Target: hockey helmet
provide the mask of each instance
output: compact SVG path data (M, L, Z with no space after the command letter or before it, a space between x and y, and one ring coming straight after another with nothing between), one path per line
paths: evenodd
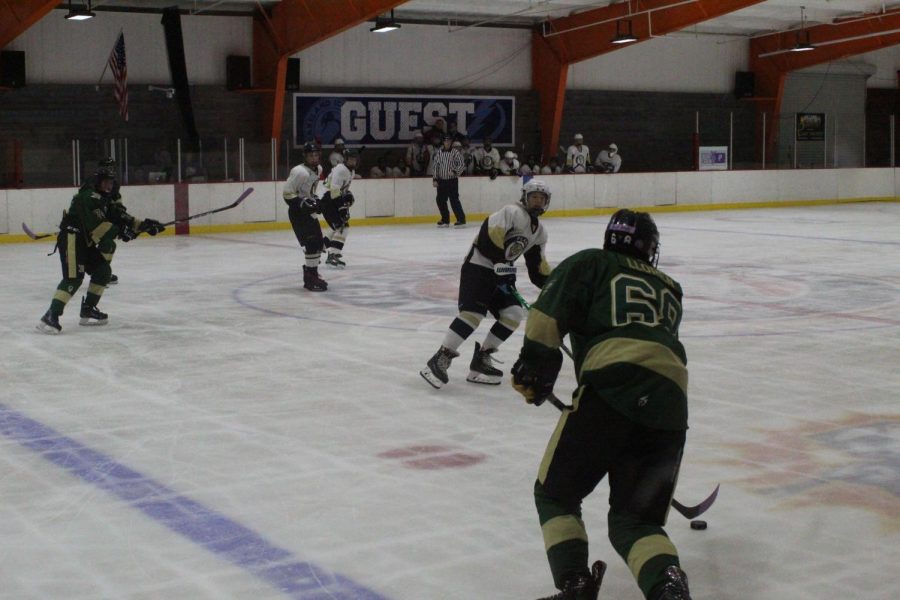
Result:
M117 176L117 164L114 158L110 157L107 157L100 160L95 174L97 180L108 179L115 179Z
M536 217L541 215L549 208L551 197L550 189L548 184L542 180L535 179L531 179L523 185L520 202L531 215ZM528 197L535 193L543 194L545 198L542 206L532 205Z
M360 155L358 150L352 148L344 149L343 155L345 162L351 160L349 159L354 159L358 162Z
M652 217L647 213L621 209L613 214L606 229L603 249L609 250L634 257L646 262L655 267L657 266L659 254L659 231Z

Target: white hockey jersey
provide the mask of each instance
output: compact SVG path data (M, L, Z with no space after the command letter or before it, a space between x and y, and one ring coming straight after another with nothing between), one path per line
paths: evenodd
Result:
M574 144L568 147L566 158L566 167L570 169L575 173L585 173L588 167L591 163L589 151L589 146L582 144L580 148Z
M489 171L498 167L500 160L500 154L496 147L492 147L489 151L483 147L479 147L472 152L475 169L479 169L483 171Z
M537 218L533 218L521 204L505 206L485 219L465 261L493 270L496 264L511 265L524 254L530 280L540 288L551 270L545 256L545 248L547 241L546 231Z
M294 167L290 172L283 189L283 197L285 201L293 200L298 198L302 199L316 197L316 189L319 182L323 167L319 165L314 169L304 164L301 164Z
M325 188L332 198L338 198L348 192L355 175L355 171L347 167L345 163L340 163L334 167L328 176L325 183Z

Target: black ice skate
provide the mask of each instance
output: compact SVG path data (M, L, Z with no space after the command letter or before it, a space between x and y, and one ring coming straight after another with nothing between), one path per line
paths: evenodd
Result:
M96 306L90 305L88 304L82 299L79 324L83 326L100 326L108 324L108 315L98 310Z
M303 266L304 286L307 290L319 292L327 290L327 282L320 278L319 276L317 267L311 267Z
M467 378L468 382L492 385L498 385L502 382L503 372L493 366L495 359L490 355L496 352L496 349L482 350L481 345L476 342L475 349L472 360L470 364L470 372Z
M48 310L41 318L36 328L39 331L43 333L54 335L61 333L61 326L59 322L59 317Z
M599 592L607 566L605 562L601 561L596 561L592 566L590 576L586 575L577 576L567 581L560 593L539 599L540 600L598 600Z
M117 275L113 274L112 274L108 283L108 285L113 285L118 284L119 279L118 279Z
M342 259L342 254L338 253L329 253L325 262L328 265L338 269L343 269L346 267L346 263Z
M458 357L460 353L442 346L432 357L427 363L427 368L421 371L420 374L432 387L439 389L449 381L447 370L451 363L452 359Z
M652 600L691 600L686 573L676 566L669 566L664 573L665 581L654 589L649 596Z

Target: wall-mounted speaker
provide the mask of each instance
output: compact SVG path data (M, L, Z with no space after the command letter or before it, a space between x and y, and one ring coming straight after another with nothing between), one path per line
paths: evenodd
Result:
M300 89L300 58L289 58L287 62L286 83L284 88L288 91L296 91Z
M735 82L734 91L736 98L747 98L755 96L755 75L753 72L737 71L735 75Z
M26 86L25 51L2 51L0 54L0 87L18 88Z
M230 55L226 57L226 89L231 91L251 88L251 62L249 56Z

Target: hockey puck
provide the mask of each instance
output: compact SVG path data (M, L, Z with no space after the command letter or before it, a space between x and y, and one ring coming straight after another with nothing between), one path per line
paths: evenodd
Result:
M707 522L703 520L691 520L690 525L691 529L696 530L703 530L707 529Z

